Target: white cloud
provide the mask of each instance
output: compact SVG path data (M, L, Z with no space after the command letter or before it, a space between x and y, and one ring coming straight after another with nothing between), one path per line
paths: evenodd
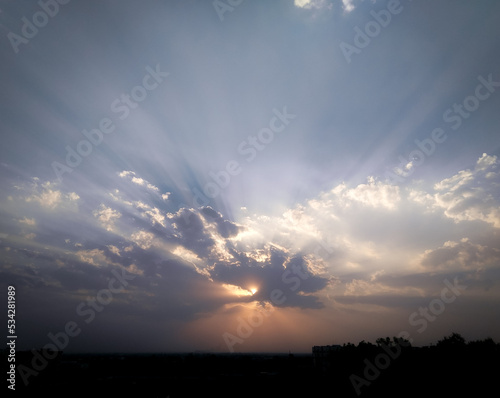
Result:
M56 190L57 183L53 183L48 181L40 185L38 183L39 179L36 178L30 189L33 192L25 198L26 202L37 202L43 207L52 210L63 205L71 204L77 201L80 197L75 192L64 193L57 189Z
M61 202L62 196L60 191L48 189L44 189L40 195L34 195L29 198L28 201L33 200L37 201L43 206L49 208L54 208Z
M347 206L354 202L357 202L369 207L378 208L394 209L400 200L400 196L399 187L387 184L377 181L372 177L368 177L368 184L361 184L353 188L348 189L345 184L341 184L334 188L332 191L343 204Z
M118 175L123 178L127 176L134 175L135 175L135 172L131 171L127 171L123 170L125 171L120 172Z
M432 194L417 191L413 191L410 196L411 199L431 209L441 209L446 217L451 218L456 222L465 221L483 221L492 225L496 228L500 228L500 174L498 170L500 164L496 156L490 156L484 153L476 163L474 169L461 170L456 174L439 182L434 185L434 193Z
M113 245L107 245L107 248L113 253L119 256L120 256L120 251L119 251L118 247L117 247Z
M135 233L131 235L131 239L130 240L135 243L144 250L148 249L152 246L154 238L154 235L151 233L142 230L140 231Z
M323 9L325 8L330 9L334 6L332 2L327 0L294 0L294 5L299 8L308 10L315 9ZM354 0L341 0L342 5L342 9L343 9L345 13L349 13L355 9Z
M234 241L235 245L246 253L257 250L269 242L296 253L301 253L316 259L318 266L326 266L337 275L353 273L355 265L357 272L370 272L384 267L388 272L401 267L401 262L407 260L407 256L401 255L402 249L395 248L385 239L386 231L380 222L396 225L395 229L401 230L402 200L399 188L370 178L367 183L351 187L344 183L336 185L333 189L320 194L315 198L287 210L278 216L266 216L260 215L246 216L238 222L242 225L242 231ZM383 246L378 242L384 242Z
M299 8L311 10L309 9L317 9L326 8L330 9L332 7L332 3L331 3L326 0L294 0L294 5Z
M31 226L35 226L36 224L36 222L34 218L30 218L24 217L23 219L19 220L20 223L25 224Z
M132 177L131 181L136 184L139 185L145 185L145 181L141 178L136 177Z
M98 209L94 210L93 214L103 225L108 231L112 231L114 227L114 224L117 219L121 217L121 213L103 204L101 204Z
M99 249L92 249L88 250L78 250L75 254L78 258L81 261L96 267L102 267L111 265L112 266L116 266L121 267L121 265L112 261L108 258L103 250ZM118 249L115 246L111 245L107 247L115 248L110 251L114 252L114 249Z
M492 168L497 169L498 163L499 165L498 160L496 156L490 156L485 153L483 153L483 155L478 160L476 164L476 170L479 171L484 171Z
M354 10L355 8L354 4L354 0L342 0L342 1L344 12L348 13Z
M474 178L474 173L470 170L462 170L455 175L449 178L443 180L439 183L435 184L434 189L438 191L442 191L447 190L452 192L457 190L461 187L471 182Z
M151 206L141 201L136 201L135 204L137 209L141 211L141 215L145 215L151 219L153 225L156 223L162 225L160 226L166 227L165 216L158 208L154 207Z
M146 187L151 190L158 192L159 190L160 189L152 184L148 183L147 183Z
M63 193L61 190L57 189L57 183L47 181L39 185L39 178L33 178L33 182L29 188L18 186L15 188L30 191L30 194L24 198L26 202L35 202L47 209L52 210L56 208L64 208L69 209L73 207L80 198L75 192Z
M67 198L72 201L75 201L79 199L80 197L76 193L72 192L71 191L68 195L67 193Z
M153 224L157 223L164 227L166 227L165 218L165 216L161 213L159 209L155 207L152 208L152 209L145 212L145 214L149 216L153 223Z
M295 6L301 8L305 8L310 7L311 0L295 0L294 3Z
M238 222L242 225L242 231L233 242L238 249L247 253L253 253L267 243L279 246L314 257L336 276L357 274L357 278L371 282L370 275L383 268L387 275L421 272L421 253L436 241L446 247L445 241L457 241L456 230L450 230L450 223L445 218L435 217L434 213L439 212L456 221L465 220L480 220L489 222L490 226L484 225L485 231L491 226L500 227L500 183L496 183L498 162L495 157L483 155L473 170L466 170L439 182L430 190L410 188L403 190L396 186L383 183L370 177L366 183L351 186L345 183L339 184L304 203L291 208L276 216L252 215L245 214ZM485 238L473 233L475 247L470 247L455 259L464 269L473 270L487 263L487 253L490 257L494 254ZM470 253L474 249L479 254L475 257Z
M109 261L102 250L96 249L90 250L78 250L75 254L81 261L97 267L103 266L109 263Z
M155 192L159 192L159 188L152 184L146 180L140 177L136 177L136 173L132 171L123 171L118 174L118 175L123 178L127 177L131 177L130 180L133 183L140 186L146 187L146 188Z
M117 189L115 189L114 192L109 192L108 194L114 201L119 202L126 205L131 206L134 204L130 201L123 199L122 199L120 191Z

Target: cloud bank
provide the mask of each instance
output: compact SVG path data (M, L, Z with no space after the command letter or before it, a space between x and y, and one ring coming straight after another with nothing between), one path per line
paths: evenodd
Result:
M74 308L79 302L90 298L107 283L113 271L123 269L135 276L125 292L115 299L97 324L116 333L133 319L139 324L160 323L151 334L152 342L167 328L176 329L175 345L188 346L180 331L192 324L222 317L226 323L218 328L218 332L227 331L231 312L245 310L252 303L258 307L274 306L278 311L316 311L328 318L350 309L360 316L388 311L409 311L435 294L444 279L458 276L470 287L467 293L472 301L492 300L484 294L499 282L500 252L497 245L500 231L498 158L483 154L472 167L437 182L427 191L418 182L403 188L369 177L366 182L355 186L340 183L312 198L277 215L248 214L237 221L230 221L212 207L171 209L172 204L153 185L131 171L119 172L115 186L91 196L84 190L70 193L56 183L34 178L15 183L2 198L2 222L8 232L1 235L2 280L17 286L22 302L28 306L20 316L20 325L30 325L38 331L29 344L41 344L44 334L74 316ZM94 334L90 333L74 345L80 349L96 343ZM28 304L42 300L42 310L31 311ZM272 301L273 293L278 288L286 298Z

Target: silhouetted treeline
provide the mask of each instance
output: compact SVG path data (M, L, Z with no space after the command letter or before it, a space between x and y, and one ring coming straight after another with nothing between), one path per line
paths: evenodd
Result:
M38 396L44 392L52 397L74 395L165 397L191 397L211 395L219 397L314 397L319 396L358 397L377 397L448 396L455 394L477 396L497 396L499 389L496 379L499 373L500 345L489 339L466 342L460 334L453 333L428 347L413 347L407 340L387 337L378 339L373 343L362 341L356 345L351 343L335 346L314 347L313 354L86 354L67 354L41 351L17 353L16 365L33 368L34 363L40 370L37 375L30 376L28 386L23 385L21 377L17 375L16 391L24 396ZM42 370L42 356L52 358Z
M437 396L453 394L480 396L498 395L499 388L496 382L500 368L500 344L494 342L491 338L467 342L460 334L454 333L438 341L435 345L423 347L413 347L408 340L387 337L377 339L375 344L363 341L356 345L349 343L331 348L330 352L315 357L316 369L322 374L321 378L337 387L342 396L360 396L364 397L391 396Z

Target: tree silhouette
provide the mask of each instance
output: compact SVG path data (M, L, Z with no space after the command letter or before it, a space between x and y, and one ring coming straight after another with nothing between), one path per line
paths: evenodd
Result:
M440 339L437 343L437 347L444 348L461 348L466 346L466 342L464 338L458 333L453 332L450 336L445 336L441 341Z
M397 346L406 347L411 347L411 345L410 341L401 337L397 337L395 335L392 339L389 337L381 338L377 338L376 340L377 346L382 347L382 346L393 347Z

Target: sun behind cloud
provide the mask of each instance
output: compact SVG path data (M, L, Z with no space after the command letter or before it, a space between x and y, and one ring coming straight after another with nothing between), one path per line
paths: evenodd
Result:
M239 286L225 283L221 285L228 290L233 294L239 297L248 296L253 295L256 291L256 289L249 289L251 290L244 289Z

